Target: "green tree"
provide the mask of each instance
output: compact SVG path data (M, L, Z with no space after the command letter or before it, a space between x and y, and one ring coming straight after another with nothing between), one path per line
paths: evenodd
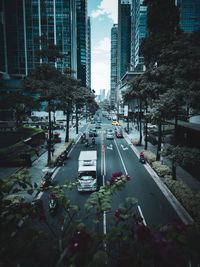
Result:
M19 90L15 92L13 92L0 100L0 105L2 110L12 110L13 117L15 121L15 124L16 128L20 127L25 116L26 115L34 108L39 108L38 104L33 97L32 97L28 95L24 94L23 90Z
M140 53L144 56L145 64L147 67L147 69L152 68L156 65L160 66L159 62L158 57L162 49L172 42L174 38L174 36L180 32L179 27L179 8L175 5L175 1L171 0L165 0L161 1L157 0L147 0L142 4L147 5L148 10L147 17L147 23L148 33L146 38L144 38L140 48Z
M189 162L194 166L200 163L200 152L198 149L185 147L177 146L173 146L168 144L164 146L164 151L163 149L162 155L166 156L171 162L172 166L172 177L175 181L176 177L176 169L177 165L183 166L184 165Z
M192 225L185 225L180 221L176 221L168 225L148 227L142 223L142 218L137 215L134 210L137 200L132 197L126 197L125 201L119 205L116 210L112 208L112 199L119 189L121 191L131 178L120 173L114 173L106 185L97 192L92 193L89 197L82 212L83 216L79 218L80 210L79 206L73 204L67 196L67 192L77 185L75 183L67 182L63 185L54 187L50 186L48 190L57 194L64 216L59 219L60 225L56 232L54 227L52 227L45 210L42 199L31 203L19 203L16 199L6 198L6 195L13 191L13 186L18 186L17 193L26 191L31 195L34 190L39 190L36 184L32 185L30 176L27 170L23 170L22 172L8 178L0 180L0 224L2 232L0 238L1 249L0 253L2 266L11 266L15 265L26 266L68 266L72 265L77 266L105 266L106 263L115 266L130 266L134 265L143 267L150 266L160 266L158 267L176 266L187 267L189 262L194 266L199 263L199 252L200 230L199 222ZM108 228L106 234L97 231L103 222L105 212L109 212L112 217L112 224ZM27 221L22 232L18 227L18 225L21 220ZM95 218L89 229L86 226L87 218ZM65 215L68 219L64 220Z
M54 109L55 101L58 100L59 94L59 90L61 86L61 83L63 74L54 67L46 63L42 63L44 64L39 65L34 69L32 71L24 80L23 83L24 89L30 94L36 96L37 99L39 103L46 102L46 105L47 103L46 109L48 112L48 118L49 122L48 135L49 135L48 142L48 156L47 163L49 164L51 160L52 137L52 130L51 113Z

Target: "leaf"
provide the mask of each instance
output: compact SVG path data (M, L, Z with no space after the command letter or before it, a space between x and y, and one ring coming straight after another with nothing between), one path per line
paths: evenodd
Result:
M100 250L96 252L93 257L93 266L97 267L101 267L104 266L108 258L108 257L105 251Z
M27 189L27 193L30 195L32 195L34 191L33 189L29 189L28 191Z

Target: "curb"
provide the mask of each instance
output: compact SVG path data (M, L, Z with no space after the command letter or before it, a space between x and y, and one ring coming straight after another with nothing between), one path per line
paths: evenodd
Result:
M147 162L144 165L145 168L149 173L161 191L167 199L178 215L185 225L191 224L195 221L194 220L182 205L177 199L163 182L160 178ZM139 152L132 143L131 144L130 137L126 134L125 133L126 138L125 139L138 158L139 160Z

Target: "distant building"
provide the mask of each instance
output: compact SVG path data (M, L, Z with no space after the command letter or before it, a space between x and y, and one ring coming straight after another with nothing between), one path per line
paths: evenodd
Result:
M110 63L111 69L111 75L110 92L110 104L113 105L115 104L115 89L117 82L117 58L118 60L117 56L118 38L118 25L116 24L114 24L111 30L111 65Z
M190 33L200 28L200 1L198 0L175 0L175 4L180 6L180 28L185 32Z
M105 89L100 89L100 101L104 101L105 99Z
M120 0L118 0L118 81L120 80L130 66L130 45L131 25L131 12L130 14L131 6L130 1Z

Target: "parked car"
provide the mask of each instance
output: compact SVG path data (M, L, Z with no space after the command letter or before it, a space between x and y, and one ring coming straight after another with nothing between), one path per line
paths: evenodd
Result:
M112 125L119 126L121 125L120 122L114 121L113 120Z
M123 134L122 130L117 130L115 133L117 138L123 138Z
M96 128L101 128L101 124L100 123L96 123L95 129Z
M97 132L95 128L91 129L89 131L89 137L97 137Z
M106 132L106 139L111 139L112 140L114 138L113 131L114 130L108 129Z

